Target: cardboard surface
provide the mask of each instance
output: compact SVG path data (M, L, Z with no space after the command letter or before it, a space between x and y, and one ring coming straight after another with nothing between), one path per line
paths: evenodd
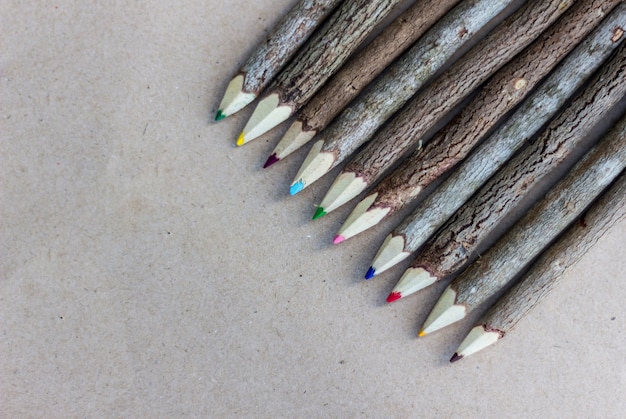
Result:
M333 178L329 175L294 198L286 191L307 149L266 170L260 168L285 126L239 149L232 145L251 112L251 107L219 123L211 122L227 83L257 43L295 1L289 0L166 2L3 2L1 67L0 220L0 417L620 417L625 410L626 282L626 221L616 226L565 277L559 287L506 338L488 350L452 365L447 361L478 316L418 340L415 334L442 290L443 284L391 305L383 302L406 264L368 282L361 279L382 239L400 219L394 218L370 232L335 247L329 242L353 205L312 223L309 219Z

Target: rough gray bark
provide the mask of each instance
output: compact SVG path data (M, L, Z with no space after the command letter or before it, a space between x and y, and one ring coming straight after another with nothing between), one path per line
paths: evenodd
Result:
M269 36L253 53L239 71L244 77L243 92L259 95L264 87L268 85L276 74L304 43L316 28L342 0L300 0L281 20Z
M402 236L404 240L404 248L407 253L413 253L494 173L539 129L547 122L550 118L602 63L623 41L623 30L626 26L626 15L621 5L600 27L608 30L599 29L585 39L567 59L568 64L559 66L546 82L542 84L500 128L474 150L429 197L425 200L392 232L392 236ZM574 55L577 50L584 53ZM622 47L619 54L623 54Z
M392 64L364 95L357 99L337 117L335 121L318 136L324 143L321 153L332 153L335 159L333 167L349 156L361 145L368 141L378 128L410 99L417 91L460 48L465 44L483 27L514 0L475 0L461 3L446 15L421 38L417 41L415 45Z
M268 90L270 94L278 93L282 105L290 106L295 111L301 108L325 82L328 78L332 76L376 26L401 0L346 0L331 16L328 20L310 40L307 45L277 77Z
M473 148L502 117L522 101L556 66L567 54L579 44L621 0L586 0L575 3L566 14L537 38L531 45L495 74L473 100L421 150L417 150L370 192L379 194L371 208L391 208L389 215L417 199L421 191L467 156ZM353 163L346 166L345 173L357 165L365 169L356 172L357 176L362 176L366 182L373 182L383 170L383 164L377 159L372 161Z
M424 33L452 7L460 0L419 0L389 26L364 49L346 63L311 100L300 112L297 119L302 122L304 131L314 131L318 132L325 128L340 111L344 108L385 68Z
M376 134L372 140L343 170L352 172L372 183L408 152L417 145L424 135L495 72L535 39L572 5L573 1L546 0L531 0L502 23L455 64L412 100L392 119L388 125Z
M581 142L587 138L590 132L602 119L626 94L626 59L625 48L621 47L616 55L602 70L585 90L551 123L546 131L532 144L512 159L448 220L438 233L429 240L411 266L423 268L439 279L455 274L478 257L477 249L499 224L546 175L568 158ZM609 151L616 156L621 156L621 168L626 164L626 148L621 140ZM569 198L583 195L586 191L574 190Z
M626 125L623 120L614 136L609 135L588 153L559 184L536 205L500 240L481 257L480 261L472 265L449 286L457 292L455 303L464 305L468 313L502 289L538 255L594 201L622 172L626 166ZM566 129L556 128L547 132L558 138L569 133L569 129L585 128L570 125L576 119L568 119L568 123L557 125ZM620 75L622 83L625 75L623 70ZM579 116L572 112L568 112L575 118ZM598 95L607 93L598 90Z
M593 247L602 235L615 224L626 216L626 174L622 174L619 178L581 218L577 223L573 224L561 238L542 254L541 258L532 266L531 270L492 307L479 322L483 327L499 332L502 336L509 331L556 286L563 274L583 257L588 250ZM622 130L620 134L623 141L626 136L626 124L622 123Z

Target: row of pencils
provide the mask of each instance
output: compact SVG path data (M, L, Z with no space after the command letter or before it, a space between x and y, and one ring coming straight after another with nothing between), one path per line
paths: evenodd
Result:
M471 330L450 361L456 361L498 341L553 288L559 277L626 213L626 117L623 113L626 93L626 3L615 0L416 0L366 46L361 45L402 0L300 0L251 56L228 85L215 119L221 120L260 98L236 145L245 144L291 118L293 122L264 164L268 168L311 141L311 148L289 189L295 195L337 166L344 165L312 217L319 218L363 195L334 238L336 244L367 230L408 205L417 206L386 238L365 275L368 280L411 256L416 257L386 299L393 303L438 281L452 280L419 331L420 337L461 320L495 296L508 289ZM529 202L532 191L542 188L549 190L544 196ZM483 253L479 249L496 235L497 241ZM510 229L500 232L503 220L515 220Z

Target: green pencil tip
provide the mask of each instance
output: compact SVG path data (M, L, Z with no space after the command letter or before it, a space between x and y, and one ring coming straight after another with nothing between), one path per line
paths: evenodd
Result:
M318 207L315 212L312 218L314 220L315 220L322 217L326 215L327 213L322 207Z
M215 121L219 121L225 118L226 116L226 115L222 113L222 110L218 110L216 114Z

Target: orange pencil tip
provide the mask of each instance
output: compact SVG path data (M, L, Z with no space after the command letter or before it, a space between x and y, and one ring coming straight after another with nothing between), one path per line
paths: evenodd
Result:
M419 337L422 337L426 335L427 333L422 329L421 329L418 334Z

